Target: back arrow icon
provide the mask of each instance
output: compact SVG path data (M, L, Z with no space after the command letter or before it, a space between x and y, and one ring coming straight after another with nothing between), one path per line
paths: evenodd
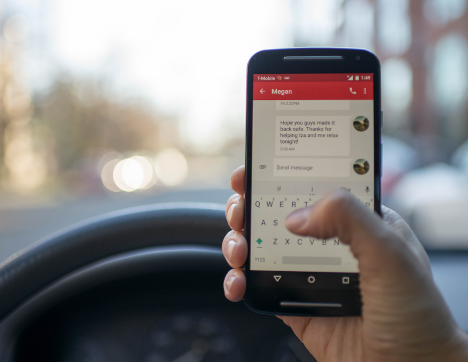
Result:
M261 94L264 94L265 92L266 91L262 88L260 91Z

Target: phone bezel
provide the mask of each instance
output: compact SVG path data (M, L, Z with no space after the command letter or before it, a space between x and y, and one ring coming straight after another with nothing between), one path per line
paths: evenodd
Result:
M355 280L354 288L342 289L324 288L320 286L295 287L287 288L266 283L267 278L271 277L276 272L256 271L250 271L250 234L252 170L252 129L253 107L253 74L315 74L338 73L373 73L374 86L374 189L375 211L381 215L381 124L382 120L380 62L374 54L364 49L336 48L292 48L282 49L263 50L253 55L248 63L247 74L246 138L245 211L244 231L249 247L247 261L244 267L247 280L247 288L244 300L248 307L258 313L304 316L355 316L361 314L361 303L359 289L359 273L313 273L321 274L324 280L332 280L338 274L348 275ZM294 298L300 301L329 302L338 301L342 304L342 308L325 307L297 308L281 308L278 302ZM314 56L319 58L303 60L285 61L285 56L301 57ZM303 272L281 272L295 279L294 275L303 275Z

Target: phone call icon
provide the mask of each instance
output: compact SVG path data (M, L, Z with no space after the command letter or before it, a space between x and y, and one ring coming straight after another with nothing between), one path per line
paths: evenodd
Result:
M355 90L354 92L352 88L351 88L349 89L352 94L356 95L357 93Z

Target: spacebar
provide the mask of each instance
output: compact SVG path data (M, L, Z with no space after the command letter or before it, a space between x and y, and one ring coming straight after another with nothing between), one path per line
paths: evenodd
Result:
M284 307L289 308L287 307L296 308L311 308L322 307L335 308L339 308L343 307L341 303L322 303L302 302L293 302L283 301L285 302L280 302L281 307Z

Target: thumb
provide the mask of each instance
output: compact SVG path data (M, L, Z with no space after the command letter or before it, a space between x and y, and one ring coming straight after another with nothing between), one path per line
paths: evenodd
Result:
M414 269L414 258L418 259L413 251L397 232L387 225L378 215L367 208L357 199L347 192L337 190L330 193L317 203L310 207L293 212L286 220L286 225L290 231L296 234L316 237L325 239L337 236L342 242L350 245L350 250L358 261L361 273L370 272L377 278L380 274L387 274L398 270L398 274L410 271L406 268Z
M412 232L393 215L389 217L386 210L387 220L392 227L353 196L340 190L332 192L311 207L294 212L286 219L286 226L295 234L324 238L337 237L343 242L349 244L351 251L359 263L359 276L363 307L363 339L368 346L367 352L377 352L378 356L389 355L396 351L402 356L414 356L422 353L423 357L405 360L429 360L428 355L432 357L435 345L442 355L459 352L461 348L466 349L466 336L457 325L433 281L427 259L421 257L423 251ZM388 358L394 360L403 360L402 358ZM368 358L374 361L381 358ZM441 360L449 360L443 356Z

